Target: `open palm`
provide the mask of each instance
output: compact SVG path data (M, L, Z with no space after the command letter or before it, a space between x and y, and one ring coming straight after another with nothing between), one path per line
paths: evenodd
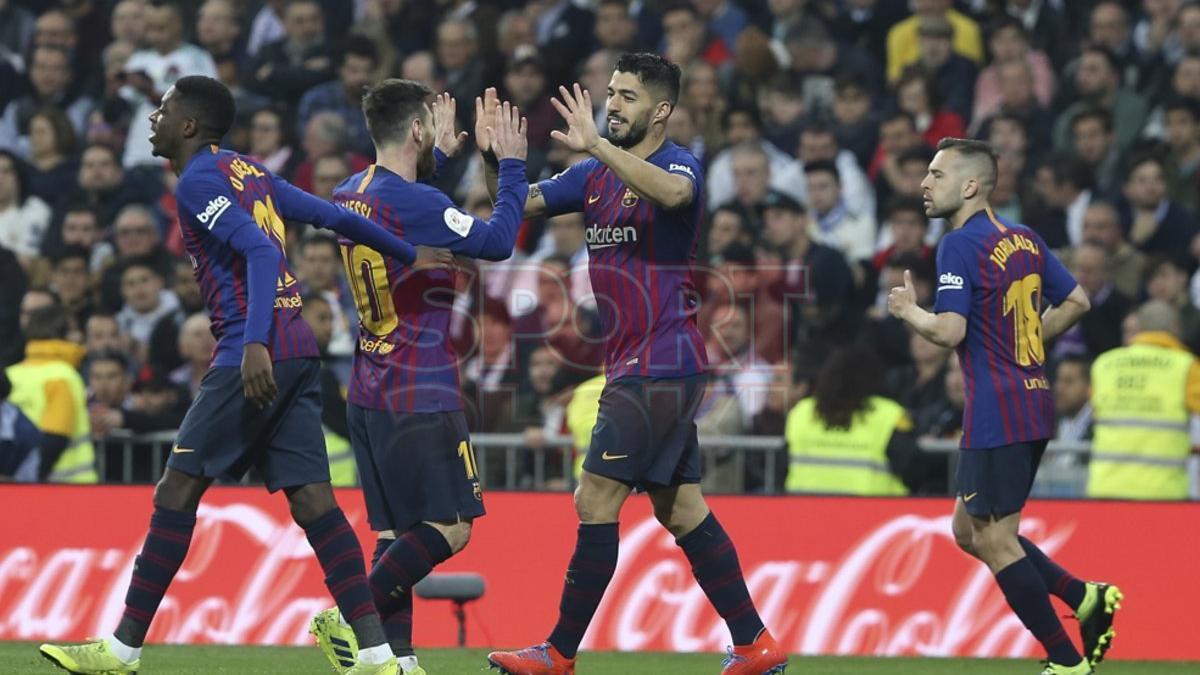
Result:
M589 152L599 144L600 138L594 119L591 99L588 91L575 82L573 92L562 86L558 87L562 99L552 97L551 102L569 127L566 133L556 130L551 132L551 137L563 143L572 150L578 152Z

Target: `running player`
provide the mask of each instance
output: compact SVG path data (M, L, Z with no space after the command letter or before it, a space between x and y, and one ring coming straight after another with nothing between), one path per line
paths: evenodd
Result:
M488 663L514 675L559 675L573 673L577 649L614 573L618 554L618 515L634 487L647 491L659 522L675 536L705 594L729 627L733 643L724 664L724 673L752 675L784 672L787 658L762 623L749 594L733 543L707 506L700 490L700 458L694 419L705 390L707 365L703 341L696 325L697 293L691 274L703 206L701 165L690 152L666 139L666 126L680 92L680 69L656 54L623 54L609 83L607 102L608 138L598 135L590 95L577 84L552 102L568 125L568 132L554 131L551 135L574 151L590 153L591 157L531 188L524 209L528 216L582 211L586 216L590 276L606 341L606 383L574 502L581 522L561 598L559 620L545 643L514 652L492 652ZM493 90L477 103L477 115L489 118L496 104ZM494 149L478 139L492 179L497 166Z
M360 332L348 396L350 435L367 504L369 520L378 537L369 581L387 636L405 674L424 675L412 648L412 587L469 542L473 520L485 513L460 393L457 356L448 338L455 285L453 271L410 272L386 263L373 248L343 240L343 257L360 316ZM435 168L435 141L446 156L455 154L462 138L454 135L455 101L447 95L439 96L432 110L425 102L433 93L418 82L389 79L368 90L362 107L376 148L377 163L340 184L333 195L339 203L368 217L407 241L446 248L465 256L499 261L511 257L528 191L525 175L525 124L516 108L505 104L487 123L491 147L500 159L500 190L490 222L481 221L458 209L446 194L419 181L431 177ZM358 644L334 608L313 618L312 633L338 673L350 664Z
M947 220L953 230L942 239L937 256L938 285L934 313L918 307L910 274L905 271L905 285L891 290L888 309L927 339L946 348L956 348L964 376L966 393L953 529L958 546L989 566L1013 611L1049 653L1042 675L1083 675L1091 672L1111 645L1113 616L1123 595L1115 586L1080 581L1048 558L1036 545L1018 534L1020 518L1048 440L1054 433L1054 404L1044 369L1045 343L1071 327L1091 307L1087 295L1033 229L997 217L987 202L997 180L996 153L980 140L942 139L922 185L926 215ZM1051 592L1073 608L1080 623L1084 656L1075 649L1049 602Z
M450 252L414 248L360 216L298 190L246 157L217 147L234 122L235 106L231 92L216 79L191 75L178 80L151 115L151 142L155 155L168 159L179 178L176 195L183 239L208 306L217 343L211 368L179 431L166 470L155 491L153 516L141 553L135 561L123 615L113 636L75 646L42 645L40 653L57 665L73 673L136 673L143 641L161 601L187 553L201 497L214 478L238 479L252 465L260 470L270 491L284 490L295 522L304 529L324 572L326 584L364 646L350 673L396 674L398 665L387 643L366 582L361 546L333 496L321 428L318 351L313 335L301 316L299 289L282 252L285 234L281 216L330 228L405 262L446 266L452 263Z

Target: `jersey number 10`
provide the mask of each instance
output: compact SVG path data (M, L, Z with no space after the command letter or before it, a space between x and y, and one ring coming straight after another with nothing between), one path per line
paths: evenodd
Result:
M342 255L347 277L353 293L361 324L365 330L376 336L386 336L398 327L398 319L391 293L386 263L382 255L369 247L357 244L342 247Z
M1013 282L1006 293L1004 301L1004 316L1014 315L1014 357L1020 366L1041 365L1044 361L1044 346L1042 338L1041 303L1042 280L1039 274L1033 273Z

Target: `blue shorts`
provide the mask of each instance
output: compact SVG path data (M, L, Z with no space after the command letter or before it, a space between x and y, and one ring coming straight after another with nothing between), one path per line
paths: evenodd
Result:
M999 518L1019 512L1023 509L1031 491L1036 474L1047 445L1047 439L1017 443L994 448L960 450L956 478L956 495L963 500L968 513L974 517L987 519L993 517Z
M476 518L485 514L477 466L469 438L465 415L462 411L427 413L412 413L377 410L349 404L347 414L351 445L354 451L371 527L375 531L394 530L402 533L424 521L451 522Z
M701 465L695 417L706 390L707 373L679 378L626 377L607 382L599 400L599 412L583 467L586 471L648 491L690 483L700 483Z
M259 469L269 490L330 481L329 467L321 424L321 405L319 381L320 363L315 359L290 359L273 363L273 371L278 393L271 405L262 410L245 399L240 369L236 367L213 367L203 377L199 392L182 423L166 466L189 475L238 481L252 465Z

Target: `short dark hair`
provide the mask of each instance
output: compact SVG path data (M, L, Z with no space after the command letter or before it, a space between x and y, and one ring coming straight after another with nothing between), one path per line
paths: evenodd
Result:
M1054 376L1056 379L1062 366L1070 364L1079 366L1084 377L1090 382L1090 376L1091 360L1086 355L1080 354L1068 354L1059 358L1054 370Z
M1181 96L1171 96L1163 106L1164 113L1168 113L1178 111L1183 111L1189 114L1195 120L1200 120L1200 102L1190 98Z
M206 76L191 75L180 78L174 85L181 104L187 107L197 120L202 131L207 135L218 140L224 137L232 127L236 118L236 103L230 90L219 80Z
M389 78L368 89L362 100L362 107L366 120L368 129L376 145L383 145L402 141L406 128L413 118L424 114L426 99L434 93L427 85L411 80Z
M749 118L752 125L761 132L763 128L763 124L758 109L752 106L743 104L733 104L721 114L721 129L723 132L727 131L731 123L732 119L735 115L743 115Z
M988 143L980 140L947 137L940 140L937 146L938 151L953 151L966 158L975 161L982 161L985 168L984 174L979 177L988 190L995 188L998 172L998 155L994 148Z
M927 166L933 158L933 153L926 145L922 144L915 147L902 151L897 158L897 165L899 166L913 162L920 162Z
M65 338L68 328L68 316L66 311L57 300L57 296L55 294L55 304L37 308L29 313L27 326L25 330L25 335L28 340L45 340Z
M816 173L827 173L832 175L840 185L841 179L840 173L835 163L829 160L815 160L817 161L806 162L803 169L805 176Z
M139 256L126 259L121 262L120 275L123 279L125 273L132 268L143 268L151 272L153 276L157 277L165 283L167 281L162 271L158 266L154 257L150 256Z
M124 373L129 371L129 361L128 357L119 351L111 350L104 350L97 353L89 355L88 359L89 363L89 367L97 363L106 361L116 363Z
M909 112L901 110L896 110L889 114L884 116L880 122L880 127L902 119L907 122L909 126L915 130L917 126L915 117Z
M1089 52L1099 54L1105 61L1111 70L1117 77L1119 81L1123 80L1120 62L1114 51L1103 45L1095 43L1087 43L1080 49L1080 56Z
M659 15L664 17L669 13L679 11L683 11L698 19L702 18L701 14L697 8L688 0L673 0L662 7Z
M1061 152L1051 155L1046 161L1045 165L1049 170L1053 179L1057 183L1069 183L1081 191L1095 188L1095 175L1091 168L1081 159L1072 153Z
M1070 128L1073 133L1077 125L1082 121L1092 119L1099 120L1103 127L1106 133L1112 133L1114 128L1113 118L1111 113L1098 106L1088 106L1073 116L1070 121Z
M923 224L928 227L923 201L918 197L906 196L897 194L889 198L885 203L884 210L885 220L889 220L897 213L906 211L916 213L920 215Z
M326 246L332 248L336 255L340 255L340 246L336 237L330 234L322 232L316 232L301 241L300 245L301 253L313 246Z
M87 264L90 260L91 254L88 248L80 245L63 245L52 257L52 264L57 267L61 263L67 260L76 259L82 259Z
M1126 182L1130 178L1135 170L1144 164L1151 163L1157 164L1162 172L1166 174L1168 166L1166 160L1160 153L1148 150L1144 150L1136 152L1129 158L1124 175Z
M616 71L636 75L642 85L660 95L674 107L677 103L680 91L682 74L679 66L659 55L647 52L621 54L616 65ZM696 10L688 3L686 7Z
M379 63L379 52L374 42L367 38L360 35L352 34L343 42L340 52L338 64L340 66L344 65L348 57L354 56L370 60L376 67Z

